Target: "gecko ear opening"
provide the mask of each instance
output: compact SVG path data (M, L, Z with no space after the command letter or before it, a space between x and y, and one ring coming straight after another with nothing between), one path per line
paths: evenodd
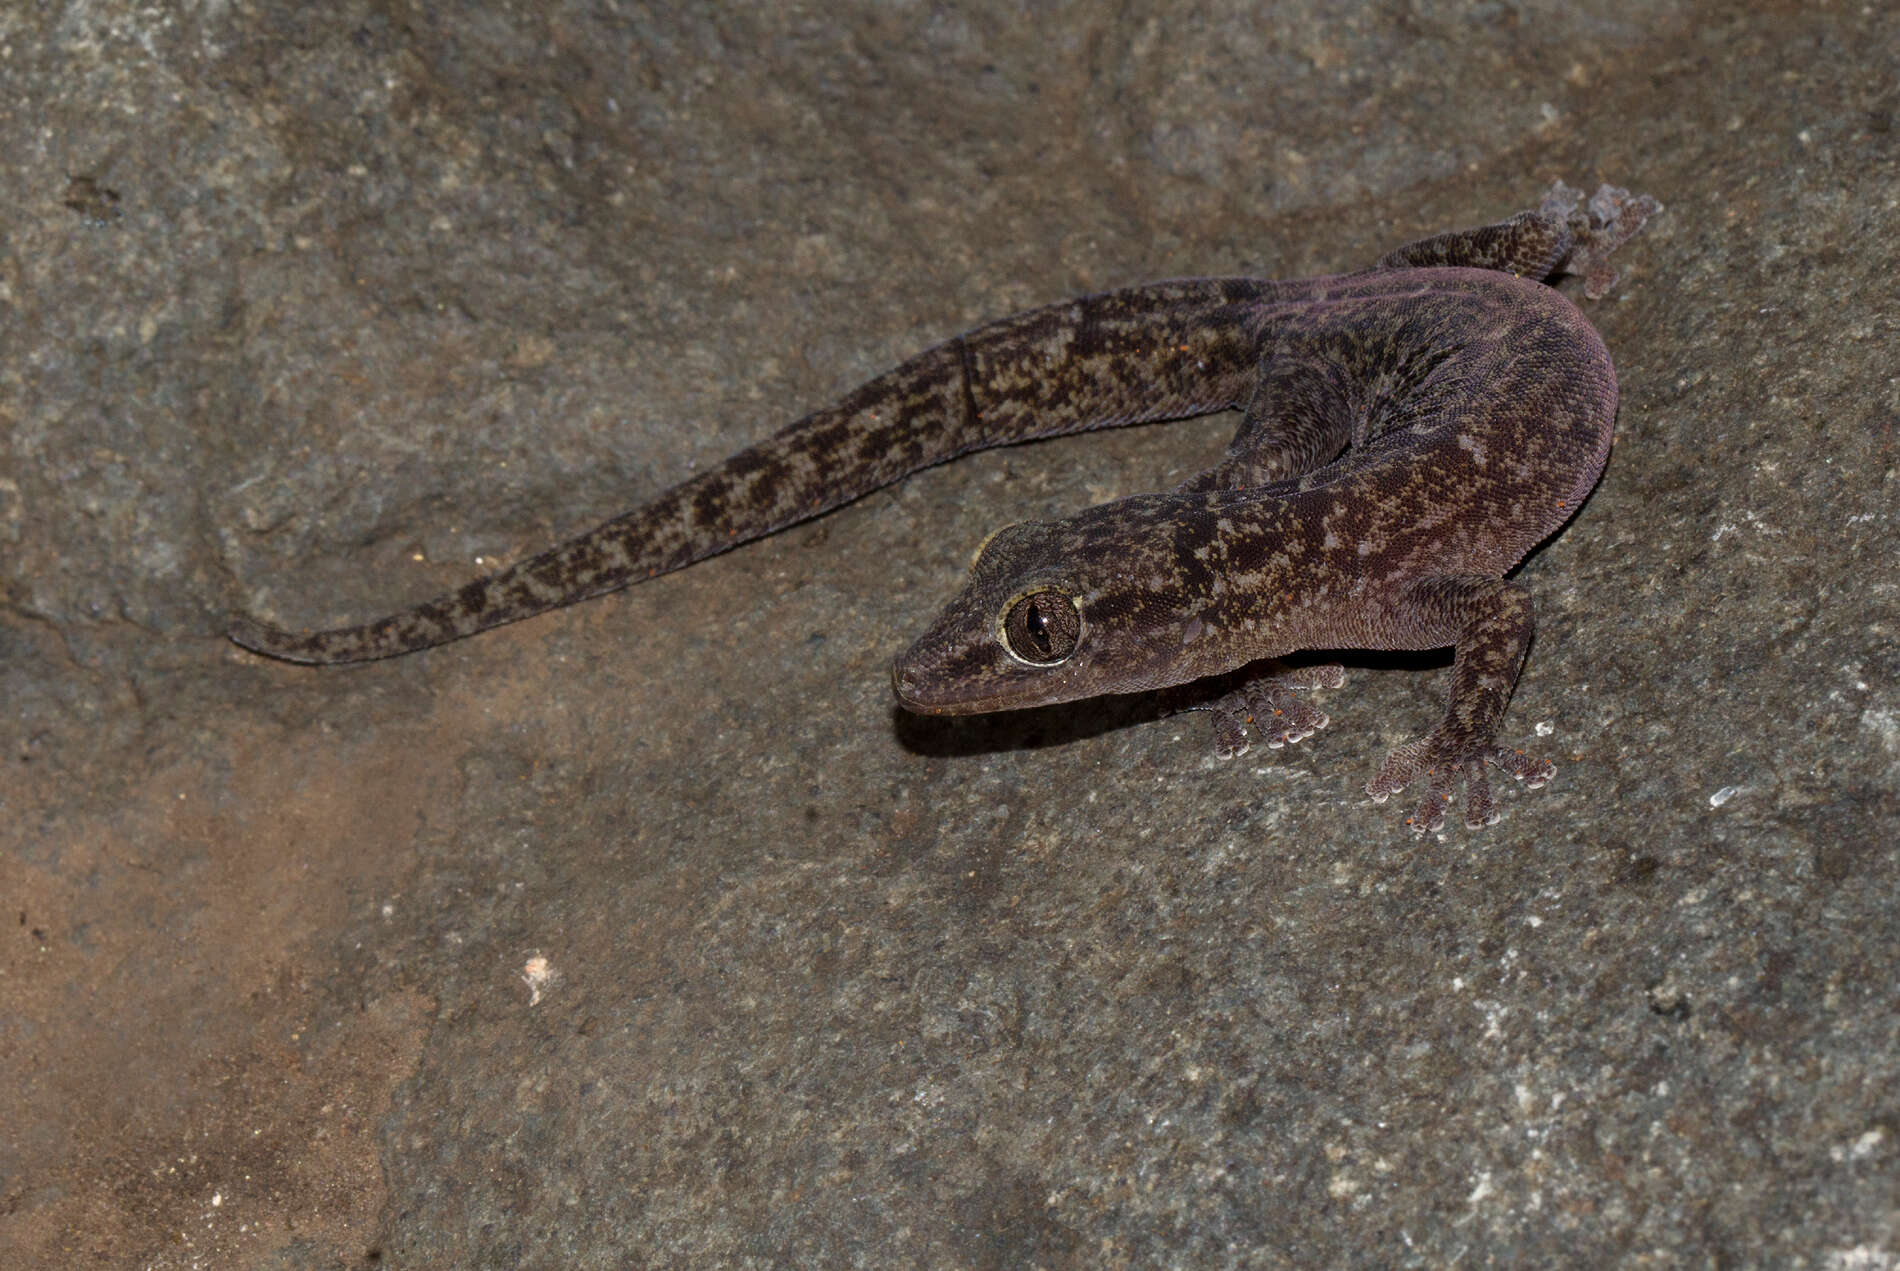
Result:
M1079 606L1071 596L1055 588L1042 588L1019 596L1004 609L997 633L1006 651L1018 661L1031 666L1044 667L1060 664L1073 654L1080 640L1082 624Z

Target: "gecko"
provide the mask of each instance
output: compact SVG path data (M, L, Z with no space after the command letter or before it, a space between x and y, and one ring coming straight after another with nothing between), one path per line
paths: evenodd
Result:
M1438 831L1461 783L1468 827L1497 820L1487 764L1536 789L1553 776L1554 764L1496 742L1534 627L1532 596L1508 571L1569 520L1597 482L1609 454L1618 395L1615 371L1599 333L1553 284L1560 275L1581 275L1586 298L1602 298L1617 278L1608 257L1663 209L1656 200L1606 185L1589 198L1558 181L1538 206L1496 223L1419 239L1358 272L1289 281L1237 277L1191 278L1124 288L1027 311L950 338L639 507L569 541L423 603L365 624L298 633L239 616L227 633L241 647L280 660L313 664L360 662L414 652L632 585L828 512L917 471L972 451L1087 430L1238 410L1242 420L1221 461L1173 490L1120 498L1056 520L1012 523L981 544L963 586L892 667L895 698L910 713L957 715L1052 705L1100 695L1151 691L1236 672L1238 686L1206 703L1217 754L1298 743L1330 722L1305 694L1344 683L1340 665L1290 667L1279 660L1299 651L1454 649L1448 706L1434 729L1392 751L1365 788L1377 803L1422 781L1411 830Z

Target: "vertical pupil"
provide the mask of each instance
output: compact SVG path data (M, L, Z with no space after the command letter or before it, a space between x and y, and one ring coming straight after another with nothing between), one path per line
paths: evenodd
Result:
M1048 632L1048 625L1039 603L1032 602L1025 623L1028 633L1040 652L1047 654L1051 648Z

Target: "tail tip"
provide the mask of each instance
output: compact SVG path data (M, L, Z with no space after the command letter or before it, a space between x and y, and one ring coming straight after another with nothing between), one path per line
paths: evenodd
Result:
M300 653L298 646L305 642L303 637L243 615L236 615L229 620L226 627L226 636L234 643L252 653L281 660L296 662L308 662L314 660L306 653Z

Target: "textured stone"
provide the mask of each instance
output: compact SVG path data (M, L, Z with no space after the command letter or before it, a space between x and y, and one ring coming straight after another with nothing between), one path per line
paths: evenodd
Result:
M1895 637L1900 209L1890 7L1570 4L1045 6L254 3L163 6L77 1L0 14L0 702L0 889L12 912L0 965L0 1246L17 1266L969 1266L1886 1265L1900 1255L1900 641ZM1556 781L1484 834L1416 843L1361 792L1379 754L1436 717L1443 659L1352 662L1325 734L1233 766L1207 759L1206 723L1117 701L946 724L896 714L887 669L999 525L1177 481L1217 455L1232 420L1074 440L968 460L685 574L445 649L359 669L306 672L242 656L216 634L236 608L308 623L378 614L613 514L939 337L1030 304L1170 274L1320 272L1528 205L1556 176L1653 192L1669 211L1618 257L1623 283L1590 313L1617 360L1624 402L1608 474L1575 523L1523 567L1540 600L1538 635L1511 718L1561 761Z

